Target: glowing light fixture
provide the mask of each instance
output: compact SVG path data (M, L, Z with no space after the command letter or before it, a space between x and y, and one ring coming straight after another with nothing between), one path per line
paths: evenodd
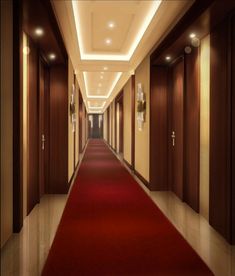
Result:
M116 25L113 21L109 21L111 22L108 22L108 28L113 29Z
M107 71L108 69L109 68L105 66L104 68L103 66L103 70Z
M38 36L39 37L44 35L44 31L41 27L37 27L39 28L36 28L34 32L36 36Z
M129 61L142 38L144 34L152 20L154 16L161 4L162 0L158 0L152 1L149 7L149 9L147 13L143 18L142 24L141 25L138 31L136 36L132 42L130 47L126 54L89 54L85 52L82 36L81 27L81 23L79 20L81 17L79 13L80 9L79 8L79 2L81 1L73 0L72 1L72 8L74 17L78 43L80 51L81 56L81 60L108 60L125 61Z
M170 56L166 56L165 58L168 62L169 60L170 62L171 58Z
M48 57L49 57L50 60L55 60L56 59L56 55L54 53L50 53Z
M111 45L112 44L112 40L110 38L106 38L105 41L106 45Z
M194 33L192 33L188 36L191 38L195 38L196 36L196 34Z

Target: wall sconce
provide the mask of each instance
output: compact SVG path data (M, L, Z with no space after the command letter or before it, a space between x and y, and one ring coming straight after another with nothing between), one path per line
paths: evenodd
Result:
M138 130L142 131L143 127L143 125L145 121L146 105L145 94L143 90L142 85L141 83L138 83L137 88L137 120Z
M72 127L72 132L75 132L76 126L76 113L75 98L75 87L73 83L72 85L72 91L70 103L70 112Z

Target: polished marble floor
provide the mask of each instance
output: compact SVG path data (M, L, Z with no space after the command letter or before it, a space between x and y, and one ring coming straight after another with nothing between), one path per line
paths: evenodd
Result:
M1 271L4 276L12 275L29 276L39 276L51 245L59 222L67 199L67 195L45 195L41 200L40 204L38 204L24 221L24 226L20 234L14 234L5 245L1 253ZM208 223L203 217L196 213L188 206L182 202L171 192L149 192L144 185L138 180L140 185L186 239L213 271L215 275L222 276L230 276L235 275L235 246L230 246Z

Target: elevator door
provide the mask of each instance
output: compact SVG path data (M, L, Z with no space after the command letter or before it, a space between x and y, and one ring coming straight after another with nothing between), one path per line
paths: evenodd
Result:
M169 173L170 171L169 185L171 189L179 198L183 199L183 111L184 77L184 62L182 58L171 67L170 72L170 100L169 121L170 119L169 126Z

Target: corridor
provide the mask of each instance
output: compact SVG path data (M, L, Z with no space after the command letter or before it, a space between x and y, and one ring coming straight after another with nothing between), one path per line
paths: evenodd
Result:
M52 0L0 0L1 40L1 117L1 194L0 202L1 242L1 275L31 276L64 275L199 275L234 276L235 272L235 99L234 69L235 65L235 1L207 0L203 1L173 0L108 1Z

